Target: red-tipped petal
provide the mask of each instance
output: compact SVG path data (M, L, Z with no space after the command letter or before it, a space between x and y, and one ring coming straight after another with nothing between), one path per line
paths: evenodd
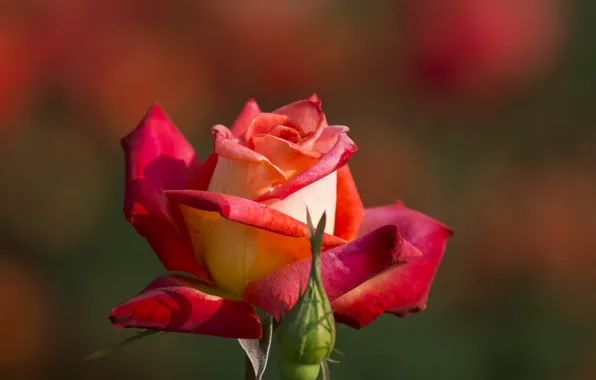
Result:
M424 309L432 282L444 252L447 240L452 234L452 230L439 222L417 211L409 209L400 203L394 205L367 209L359 233L364 234L381 225L391 224L396 226L403 237L421 252L422 256L412 258L405 264L384 272L339 298L332 303L338 321L359 329L368 324L384 312L391 312L402 316Z
M210 192L190 191L177 191L166 194L172 203L179 206L185 228L189 233L197 257L208 266L211 277L218 286L240 296L248 283L287 264L308 256L310 252L310 247L306 224L270 207L244 198ZM323 241L324 249L344 244L344 240L331 235L325 235Z
M348 159L357 149L356 145L346 134L342 134L338 139L336 143L332 149L320 158L318 162L309 168L271 191L265 193L256 199L257 202L262 202L273 199L283 199L314 182L332 173L344 165Z
M321 256L321 268L323 284L328 297L332 301L383 271L395 265L399 265L412 257L420 255L417 249L410 245L401 238L396 226L384 226L350 243L323 252ZM284 266L250 283L245 292L244 298L249 302L272 314L275 318L279 319L282 313L290 309L297 300L300 286L305 289L309 274L312 259L309 257Z
M250 226L269 231L285 236L303 238L308 240L308 232L307 225L281 212L262 204L243 198L224 194L201 191L187 190L180 190L178 191L167 191L166 194L170 201L177 204L189 206L194 209L218 213L225 218L229 220ZM326 249L338 246L344 244L344 240L332 235L325 234L323 240L323 248Z
M158 104L154 104L136 129L121 141L125 152L126 168L124 212L126 217L140 234L145 237L167 269L188 272L206 280L210 279L205 269L195 262L193 253L182 241L177 231L163 189L185 189L189 167L199 163L192 147L163 111Z
M349 128L345 126L332 125L334 126L328 126L321 131L321 133L316 140L312 145L312 150L322 153L326 153L333 148L337 141L341 135L348 132Z
M235 137L239 138L244 136L249 125L254 118L261 113L261 112L257 103L254 99L250 98L246 103L240 113L235 120L232 125L230 129Z
M170 275L161 277L155 280L136 296L124 302L113 309L109 318L116 327L144 328L163 331L202 334L230 338L257 339L261 337L261 325L252 307L244 301L224 298L218 294L217 290L210 288L196 280L187 277Z
M321 107L322 103L316 94L307 99L294 102L273 111L274 114L287 115L289 121L299 126L305 134L314 133L325 121L325 116Z
M361 222L364 215L364 208L361 200L354 179L347 164L337 171L338 175L337 180L337 201L335 221L334 235L349 241L356 237Z

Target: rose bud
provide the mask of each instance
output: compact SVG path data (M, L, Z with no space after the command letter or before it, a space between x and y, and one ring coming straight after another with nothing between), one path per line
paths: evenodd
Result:
M311 242L312 260L310 274L305 292L301 292L297 302L284 317L279 328L277 337L282 353L281 369L282 379L292 380L297 379L316 379L320 370L321 363L328 357L333 349L335 341L335 325L331 306L324 289L321 277L321 248L327 215L323 213L315 232L310 216L307 210L307 221Z

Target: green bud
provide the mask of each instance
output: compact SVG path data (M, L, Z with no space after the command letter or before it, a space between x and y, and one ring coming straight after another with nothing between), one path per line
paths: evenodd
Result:
M295 380L316 379L320 371L320 363L316 364L301 364L282 359L280 366L281 375L281 379L286 380Z
M332 309L322 284L321 275L321 262L320 255L326 217L324 213L315 231L309 214L306 215L311 239L312 261L311 270L306 289L300 292L297 302L283 318L278 330L277 337L283 358L281 363L282 379L287 380L295 379L297 380L316 379L322 362L331 354L335 343L335 326Z

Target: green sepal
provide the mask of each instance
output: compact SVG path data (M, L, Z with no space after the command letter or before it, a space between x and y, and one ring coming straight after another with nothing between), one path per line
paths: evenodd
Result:
M144 330L136 333L136 334L129 336L125 338L121 341L110 346L106 348L100 349L96 351L91 354L84 357L83 360L95 360L103 358L111 354L115 351L123 347L157 333L164 333L166 332L155 330Z
M268 315L261 318L262 330L262 335L261 339L238 339L239 342L246 355L247 364L253 368L251 372L247 367L247 373L245 373L245 379L249 380L261 380L266 369L271 347L274 325L274 319Z

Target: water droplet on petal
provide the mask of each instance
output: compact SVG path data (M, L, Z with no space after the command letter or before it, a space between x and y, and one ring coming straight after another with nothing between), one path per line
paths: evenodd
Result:
M272 184L271 185L269 189L269 192L273 191L277 188L283 184L279 182L276 182Z

